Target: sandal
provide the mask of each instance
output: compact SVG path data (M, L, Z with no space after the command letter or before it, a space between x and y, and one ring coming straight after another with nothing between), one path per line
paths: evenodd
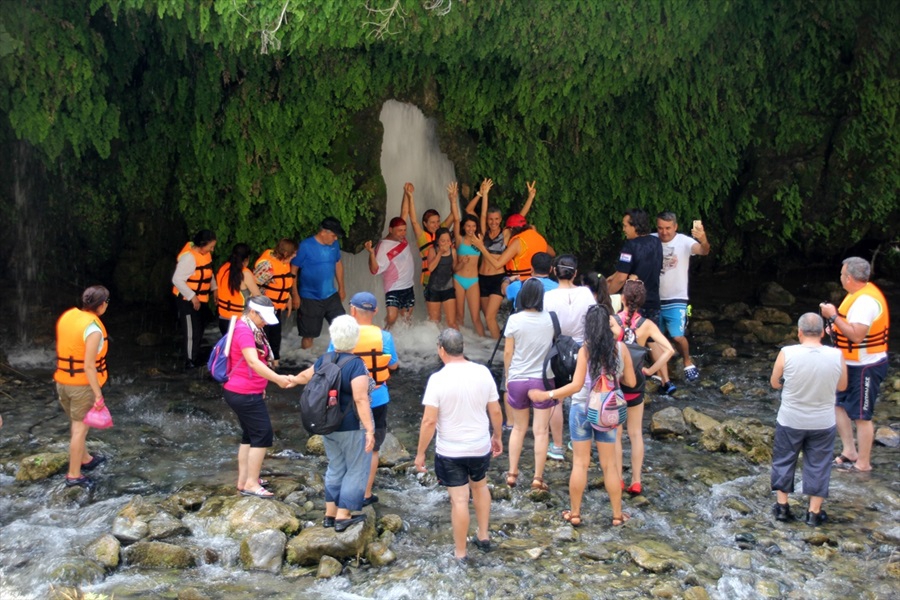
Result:
M612 526L615 527L621 526L628 522L631 517L627 513L623 513L620 517L612 517Z
M241 496L246 496L259 498L266 499L271 499L275 498L275 494L262 487L261 487L256 490L252 491L247 489L240 491Z
M531 490L542 491L549 491L550 489L548 485L544 482L542 477L534 477L531 486Z
M630 485L625 491L633 498L642 494L642 484L639 482L635 482Z
M518 472L512 473L514 472L506 472L506 482L509 487L516 487L519 474Z
M575 528L581 527L583 523L580 514L574 513L570 510L564 510L561 515L564 520Z

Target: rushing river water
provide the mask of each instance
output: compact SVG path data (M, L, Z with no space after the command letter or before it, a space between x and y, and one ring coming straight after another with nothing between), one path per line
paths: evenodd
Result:
M183 571L145 570L125 566L80 586L84 591L124 598L503 598L697 597L699 587L711 598L897 598L900 537L900 481L897 450L876 445L871 476L835 473L826 506L831 521L820 529L772 520L768 465L755 465L738 454L708 453L697 446L697 435L661 440L651 439L646 426L645 497L623 501L633 518L625 527L611 529L609 505L596 462L592 466L583 510L586 526L573 532L558 516L568 505L567 486L571 452L564 463L548 461L549 500L534 503L527 491L531 442L527 438L522 467L526 484L509 492L503 481L508 456L494 460L489 475L495 493L490 526L497 547L487 555L471 548L472 565L464 570L453 561L447 492L407 468L380 470L376 483L378 514L400 514L405 524L392 545L397 561L381 569L351 561L341 577L317 581L307 569L287 566L280 575L243 571L238 560L240 540L210 533L204 520L185 516L200 565ZM112 379L105 394L117 425L89 436L89 447L111 457L96 473L97 486L88 505L78 506L65 502L61 475L28 484L13 479L20 458L43 451L66 451L69 425L57 403L47 366L52 362L52 343L48 338L7 351L12 368L3 370L0 400L4 425L0 432L0 598L44 598L54 584L69 582L77 571L85 544L110 530L114 515L136 495L156 501L187 485L219 486L223 494L233 494L239 433L235 417L221 399L220 386L198 375L178 372L174 340L150 347L137 346L135 325L110 313ZM715 322L716 334L694 343L703 372L700 383L682 386L675 398L652 396L644 418L667 406L693 407L717 419L747 415L773 426L778 397L766 384L777 347L742 343L727 323ZM428 375L440 366L434 350L437 328L421 324L395 333L402 367L391 381L390 431L414 454L418 434L421 395ZM271 479L288 479L310 471L324 473L325 459L305 455L307 438L294 403L299 393L271 388L268 397L277 439L263 469ZM285 360L304 367L325 348L324 337L309 352L301 351L295 331L285 338ZM486 363L495 344L466 335L468 358ZM884 400L876 411L877 426L900 423L898 402ZM661 564L656 573L635 563L642 551ZM323 498L317 497L315 510L301 517L305 524L320 521ZM721 358L723 346L737 347L737 359ZM803 513L806 499L791 499L796 513ZM718 388L731 381L737 390L726 396ZM493 361L496 371L502 362L502 348ZM896 378L897 361L893 361L888 381Z

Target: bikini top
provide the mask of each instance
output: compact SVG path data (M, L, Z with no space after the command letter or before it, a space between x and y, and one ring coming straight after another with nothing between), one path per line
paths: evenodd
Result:
M492 238L485 234L484 241L485 248L489 253L497 255L502 255L506 248L504 241L503 231L501 230L497 236Z

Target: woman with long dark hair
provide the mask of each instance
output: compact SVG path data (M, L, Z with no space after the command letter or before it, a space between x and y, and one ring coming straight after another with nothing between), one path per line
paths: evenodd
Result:
M218 289L217 304L220 331L224 335L227 331L231 317L238 317L242 315L247 298L261 295L254 276L248 267L251 254L251 249L247 244L239 243L234 246L228 261L221 266L217 274L216 279Z
M634 385L635 379L629 354L623 343L616 342L609 326L610 315L602 305L594 305L586 312L584 343L578 353L576 369L572 382L560 388L547 391L532 389L528 394L532 401L540 402L568 396L573 397L569 415L569 425L573 446L573 465L569 484L570 508L562 512L562 518L574 527L580 527L583 523L581 515L581 505L591 458L591 441L596 442L604 477L604 485L609 495L612 512L612 526L623 525L631 517L622 511L621 501L622 493L621 478L616 468L615 453L616 430L602 431L594 429L587 419L586 403L594 385L602 377L608 377L614 384Z
M456 231L456 260L454 266L454 286L456 301L456 320L459 325L464 325L465 307L468 305L474 328L478 336L484 336L484 328L480 316L480 297L478 272L479 258L481 253L474 245L476 236L480 234L477 219L471 215L466 215L461 222L455 225Z
M436 230L434 241L428 252L427 264L429 271L429 277L424 292L429 321L440 324L442 311L447 322L447 327L458 329L457 323L456 298L453 281L453 266L456 261L456 252L452 245L450 231L443 227Z

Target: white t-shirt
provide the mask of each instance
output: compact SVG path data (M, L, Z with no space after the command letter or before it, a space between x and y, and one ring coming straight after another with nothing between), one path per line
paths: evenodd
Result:
M783 426L803 430L816 430L827 429L835 425L835 403L836 387L842 373L841 351L836 348L824 346L810 347L798 345L784 347L784 384L777 418L777 422Z
M846 319L846 321L852 324L863 324L870 328L872 324L879 315L882 309L878 303L873 297L866 295L860 295L853 303L850 307ZM847 364L855 366L877 363L885 358L887 354L886 352L869 353L866 348L859 348L859 360L846 360Z
M493 376L485 366L472 362L450 362L429 377L422 404L438 408L436 451L439 455L452 458L482 456L491 451L489 424L487 409L488 402L498 402L498 392Z
M591 306L595 305L596 301L591 291L586 287L581 286L573 288L559 288L545 292L544 299L544 312L556 312L560 324L561 334L570 336L579 344L583 343L584 335L584 318L587 311Z
M403 242L386 239L381 239L376 248L376 261L378 265L378 270L376 274L384 274L383 283L385 293L392 291L411 288L414 284L415 264L409 244L392 259L389 259L388 254Z
M530 379L538 379L543 377L543 363L552 343L554 331L550 314L545 311L539 312L526 310L511 314L507 321L505 334L507 338L513 340L514 350L507 376L507 381L512 381ZM548 369L548 376L553 377Z
M670 300L682 300L686 302L689 298L688 291L688 278L690 259L693 253L692 248L698 242L691 237L677 232L670 242L662 242L663 262L659 285L661 301ZM658 237L657 233L651 234Z

